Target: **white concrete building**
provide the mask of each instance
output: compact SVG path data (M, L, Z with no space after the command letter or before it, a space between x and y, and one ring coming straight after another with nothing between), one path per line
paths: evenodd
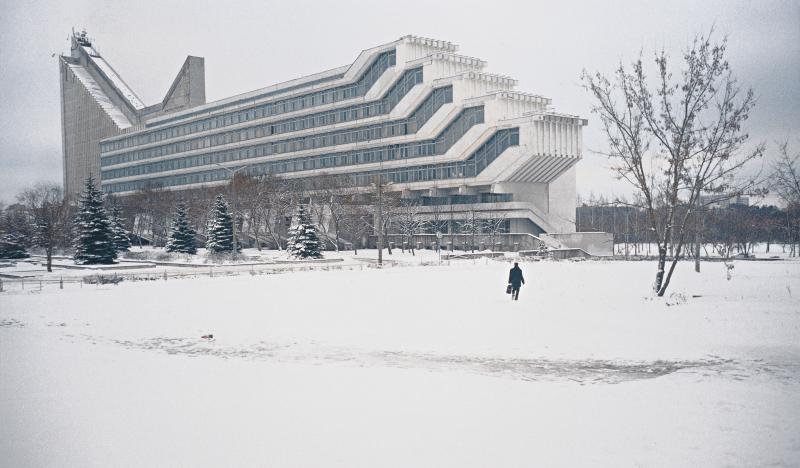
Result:
M457 46L449 42L407 35L395 41L362 51L352 64L207 104L202 91L190 91L202 83L202 59L187 58L187 73L182 71L163 103L146 108L120 80L108 79L108 93L124 101L119 106L127 121L98 97L96 111L119 130L103 132L89 143L97 142L97 160L83 165L98 168L105 191L125 195L149 186L177 190L227 183L230 169L245 167L249 175L269 174L290 178L306 178L324 174L345 174L360 186L366 187L379 175L406 198L418 199L423 210L446 210L452 220L478 210L485 217L503 218L508 232L529 234L574 232L576 193L575 164L581 159L583 118L554 112L549 99L515 90L516 80L486 71L487 62L457 53ZM79 45L78 57L62 62L83 84L76 64L84 53L93 57L96 50ZM71 177L69 159L77 157L66 149L71 117L65 105L65 178ZM185 89L178 105L168 105L176 88Z

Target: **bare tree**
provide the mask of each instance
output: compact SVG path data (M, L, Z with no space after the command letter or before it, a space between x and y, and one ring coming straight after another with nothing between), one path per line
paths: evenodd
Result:
M460 231L464 236L464 244L467 243L468 238L471 244L470 249L474 253L475 248L475 238L480 233L482 221L480 214L475 209L470 209L465 213L465 217L460 226ZM467 250L466 245L465 246L465 251Z
M502 211L497 213L490 213L487 218L483 220L483 231L488 238L491 245L491 250L494 251L496 238L499 234L506 232L505 228L506 222L506 215Z
M610 147L610 157L618 163L613 169L619 177L631 183L641 195L658 248L658 264L653 288L660 297L665 294L686 241L688 221L698 205L701 193L722 194L740 194L753 185L755 181L737 182L736 177L745 164L763 155L763 143L748 151L742 148L750 136L741 128L756 102L752 90L742 90L731 72L725 57L727 41L712 44L710 35L697 37L683 55L684 67L675 77L670 70L670 58L663 50L654 55L658 78L651 84L641 57L632 64L631 71L620 64L611 80L599 73L592 75L584 71L582 78L586 88L596 100L592 110L599 116ZM675 245L669 270L665 272L667 249Z
M126 198L123 204L126 217L133 221L132 232L137 238L140 248L142 239L149 238L152 245L164 245L166 238L173 206L174 192L167 191L158 186L147 186Z
M214 199L219 192L219 188L215 187L206 187L190 191L180 196L177 202L185 203L188 218L193 223L192 227L196 232L196 237L199 244L204 245L207 239L205 230L208 225L210 209ZM173 213L178 204L172 207Z
M243 228L241 231L242 237L248 233L255 243L257 250L261 251L261 241L259 236L264 223L262 206L267 202L267 193L268 185L264 183L262 178L249 177L243 174L235 174L237 188L238 206L241 213Z
M323 174L308 181L309 199L309 209L318 222L322 236L333 245L338 252L341 243L339 231L339 225L347 211L345 207L355 192L349 177L342 175L333 175Z
M43 183L23 191L18 197L19 202L25 206L32 218L34 231L33 244L45 250L47 271L52 273L52 258L55 248L68 247L70 238L71 218L71 212L69 203L59 185Z
M774 166L774 173L772 179L772 187L784 203L789 204L796 204L800 203L800 152L791 154L787 140L779 145L779 156Z
M356 194L351 194L341 205L342 212L337 224L337 231L342 236L351 240L354 250L354 252L357 256L358 246L370 232L374 232L372 226L373 217L371 207L361 202Z
M441 204L436 204L431 207L430 213L424 227L426 232L430 234L443 233L447 232L448 225L448 221L445 217L445 213ZM439 239L437 238L436 242L437 244L437 248L441 248Z
M349 207L353 202L355 195L353 187L343 186L336 192L330 194L329 203L329 210L331 227L333 231L335 244L338 251L342 242L341 236L344 231L343 226L346 223L345 218L349 215L350 211Z
M397 219L398 229L404 240L404 243L407 243L412 254L415 255L414 240L414 236L422 230L424 223L421 217L419 201L411 199L400 199L400 205L397 210Z
M771 245L776 238L776 234L780 232L783 228L781 211L776 206L767 206L761 208L761 213L759 217L759 230L761 234L761 240L766 242L766 253L770 253L770 249Z
M306 208L311 216L315 219L320 241L324 243L335 244L332 239L332 235L329 206L330 206L331 189L328 182L326 174L309 180L307 184L309 190ZM338 243L333 248L338 251Z
M800 152L792 154L787 141L780 144L779 149L779 156L774 166L771 187L785 205L786 213L786 237L790 244L790 255L795 256L800 248Z
M283 249L283 241L286 237L293 213L302 195L299 184L292 180L264 174L259 180L263 190L262 200L258 207L260 213L259 217L263 222L263 228L265 233L279 251Z
M371 191L367 194L368 205L372 216L370 220L364 220L372 229L378 238L377 246L378 250L378 264L382 264L382 251L385 246L390 256L392 252L391 244L386 241L390 227L399 207L400 193L386 190L392 184L384 181L381 175L375 177L375 182L371 184Z

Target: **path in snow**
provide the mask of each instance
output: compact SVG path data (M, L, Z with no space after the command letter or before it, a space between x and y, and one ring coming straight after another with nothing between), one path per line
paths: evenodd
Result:
M161 352L172 355L273 362L271 363L320 365L339 364L360 367L381 367L425 370L439 372L464 372L486 376L529 381L554 381L567 380L585 384L616 384L628 381L651 379L678 372L693 374L701 378L714 376L738 380L765 375L789 383L800 384L800 364L793 361L767 363L760 359L744 361L711 356L706 359L637 361L625 360L524 358L458 355L381 350L368 351L356 349L260 342L249 346L218 346L212 341L173 337L160 337L138 341L110 339L83 334L75 335L64 335L73 341L83 340L93 343L109 343L129 349ZM18 321L7 326L24 326Z

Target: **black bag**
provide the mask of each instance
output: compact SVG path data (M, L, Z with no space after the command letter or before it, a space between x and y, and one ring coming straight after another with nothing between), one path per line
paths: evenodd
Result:
M511 294L512 292L512 285L510 284L508 284L506 290L506 294Z

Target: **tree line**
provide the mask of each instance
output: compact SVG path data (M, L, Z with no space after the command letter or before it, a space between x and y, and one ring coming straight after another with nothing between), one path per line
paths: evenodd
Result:
M690 248L686 249L685 256L691 258L699 251L702 256L724 253L728 255L738 254L751 255L756 244L765 244L766 253L775 252L774 244L780 244L782 251L793 257L800 255L800 204L788 205L782 208L772 205L761 206L736 203L722 203L696 209L695 215L687 225ZM629 204L626 200L608 200L603 197L590 197L585 200L579 200L576 212L576 230L580 232L612 232L616 254L628 256L656 256L654 232L651 228L646 210ZM674 241L668 247L668 257L673 257L676 248ZM699 242L699 249L695 248L694 242Z
M57 184L38 184L19 193L16 204L0 208L0 258L24 256L29 248L43 249L50 269L53 253L72 256L77 263L106 263L115 261L116 252L127 250L131 245L164 247L167 252L195 254L202 245L212 254L231 253L245 246L261 249L289 250L295 256L318 257L321 250L351 248L357 253L359 247L381 245L391 251L394 242L414 253L416 235L444 232L450 237L449 242L455 246L460 236L463 248L475 248L479 242L493 246L498 235L508 230L502 214L487 214L470 211L455 221L452 210L442 205L433 206L422 213L421 199L404 198L402 192L388 190L387 182L379 180L367 187L358 187L346 176L324 175L301 180L264 175L253 177L237 174L224 185L173 191L158 187L147 187L125 197L102 193L92 177L87 180L84 192L78 200L66 196ZM82 245L104 246L87 251ZM298 238L304 239L298 247Z

